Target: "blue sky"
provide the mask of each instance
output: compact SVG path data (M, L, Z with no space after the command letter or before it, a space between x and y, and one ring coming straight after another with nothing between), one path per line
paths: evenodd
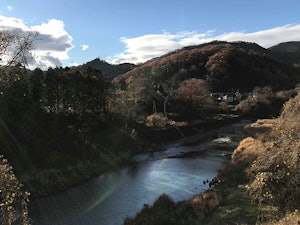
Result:
M150 1L136 0L50 0L0 0L0 29L18 30L18 32L35 32L39 34L35 50L33 54L36 58L34 64L40 67L57 66L67 66L85 63L97 57L112 63L132 62L137 63L159 56L173 50L189 45L199 44L214 40L235 41L239 40L256 42L264 47L269 47L275 44L286 41L300 41L300 0L253 0L249 1L237 0L154 0Z

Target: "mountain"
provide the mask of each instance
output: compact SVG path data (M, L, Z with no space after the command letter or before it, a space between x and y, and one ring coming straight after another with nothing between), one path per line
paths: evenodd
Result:
M154 112L165 112L167 106L167 111L180 116L178 119L197 118L198 113L203 113L213 107L213 100L210 93L231 93L239 90L241 93L250 92L256 87L269 87L274 91L289 89L294 88L297 83L300 83L300 68L287 63L277 58L277 54L254 43L238 42L229 43L225 42L216 41L211 43L195 46L191 46L176 50L160 57L152 59L113 79L113 83L117 90L116 99L119 106L118 111L125 111L125 114L133 115L138 117L144 114L148 115Z
M270 47L269 50L277 52L295 53L300 53L300 41L290 41L292 42L287 42L281 43L277 45Z
M136 67L134 64L126 63L115 65L110 64L103 60L101 60L98 58L95 59L84 64L79 66L72 67L73 70L77 70L84 71L89 67L92 69L98 70L102 71L103 74L112 79L117 76L125 73Z
M239 42L225 42L216 41L196 46L186 47L169 53L163 56L150 60L126 73L117 77L113 81L115 84L123 89L141 88L146 83L158 84L166 89L171 89L176 90L181 82L187 79L194 78L202 79L208 82L213 92L234 90L238 89L242 91L250 91L256 86L269 86L276 90L292 88L299 82L300 75L299 70L276 57L276 52L263 48L255 43Z
M300 41L290 41L292 42L287 42L281 43L277 45L273 46L268 49L272 52L273 52L274 56L275 57L280 60L290 64L300 64Z

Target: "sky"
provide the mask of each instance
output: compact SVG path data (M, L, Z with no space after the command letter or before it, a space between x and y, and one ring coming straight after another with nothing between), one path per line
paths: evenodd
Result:
M142 63L150 59L189 45L197 45L215 40L255 42L266 48L287 41L300 41L300 0L294 0L201 0L80 0L0 0L0 30L8 30L22 34L37 34L32 54L34 58L30 66L43 68L78 65L99 58L113 64L126 63Z

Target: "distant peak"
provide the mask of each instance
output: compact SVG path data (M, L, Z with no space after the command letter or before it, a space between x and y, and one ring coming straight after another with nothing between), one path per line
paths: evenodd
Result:
M295 53L300 53L300 41L291 41L287 42L280 43L277 45L273 46L269 48L272 51L280 52Z

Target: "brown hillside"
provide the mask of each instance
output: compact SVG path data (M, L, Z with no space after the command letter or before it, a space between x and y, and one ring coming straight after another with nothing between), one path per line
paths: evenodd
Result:
M181 49L151 60L114 79L114 83L124 89L133 82L137 82L137 77L142 78L157 83L166 83L168 87L176 88L182 80L193 78L203 79L207 81L214 91L229 91L233 89L238 89L246 91L250 91L256 86L270 86L276 90L288 88L292 88L299 79L299 72L293 67L283 63L273 57L269 51L253 43L248 43L240 42L236 43L218 42L213 42L209 44L189 47Z

